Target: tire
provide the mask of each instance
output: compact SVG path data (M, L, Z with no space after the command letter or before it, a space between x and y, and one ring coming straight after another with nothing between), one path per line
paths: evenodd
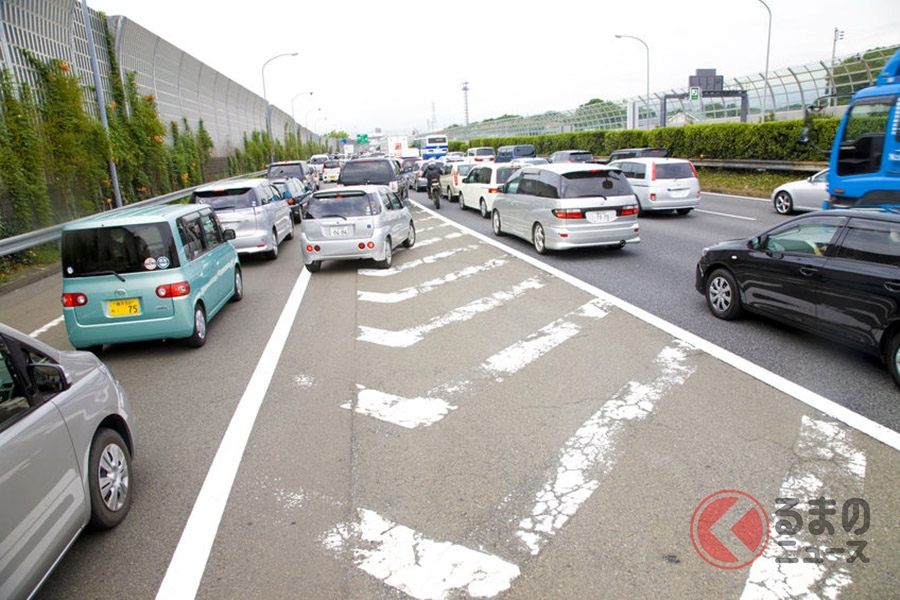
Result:
M499 237L504 235L502 231L501 219L500 214L496 209L492 213L491 221L493 234Z
M464 196L461 192L458 196L458 200L460 209L464 211L467 207L464 200Z
M900 332L895 332L893 337L889 343L886 355L886 364L896 384L900 387Z
M230 300L233 302L238 302L242 300L243 296L243 286L242 273L240 267L236 267L234 273L234 292Z
M445 196L448 200L452 202L454 199L450 188L449 185L446 189L446 193Z
M490 217L490 213L489 215L487 208L485 199L480 199L479 204L480 213L482 217L486 219Z
M789 215L794 212L792 196L787 191L779 191L773 200L773 207L778 214L785 215Z
M269 260L277 260L279 253L279 247L278 242L277 233L273 228L272 234L273 248L265 254Z
M532 235L532 240L534 247L538 254L543 255L549 254L545 244L545 233L541 223L537 223L533 226Z
M307 264L306 265L306 269L311 273L315 273L321 271L321 260L316 260L312 262Z
M385 252L384 259L380 261L376 261L379 268L385 269L389 269L392 265L392 241L389 236L385 241Z
M131 466L131 456L128 448L120 434L113 429L102 428L97 431L91 444L89 459L89 487L91 514L89 525L91 529L110 529L120 524L129 511L132 501L132 492L130 484Z
M693 209L691 208L679 208L681 209L676 209L676 213L679 215L686 215L690 213Z
M416 232L414 224L411 220L409 226L409 232L407 238L404 240L403 245L406 248L410 248L414 246L416 239Z
M742 311L739 288L735 279L731 272L723 268L719 268L712 272L707 278L705 285L705 295L708 307L715 317L725 320L731 320L737 318Z
M187 340L188 345L194 348L198 348L204 345L206 341L207 331L207 321L205 311L202 305L198 303L195 307L194 312L194 332Z

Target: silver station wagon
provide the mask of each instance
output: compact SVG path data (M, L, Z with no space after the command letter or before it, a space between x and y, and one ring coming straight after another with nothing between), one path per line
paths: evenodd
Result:
M501 185L491 211L493 233L498 236L508 233L530 241L539 254L545 254L550 250L563 250L572 248L603 246L618 248L640 241L637 217L639 210L637 197L621 170L596 164L580 163L561 163L525 167L514 173L506 183Z
M416 232L407 201L401 200L399 196L386 186L367 185L332 188L311 194L305 206L300 228L303 260L309 272L318 272L324 260L373 259L383 268L389 268L392 263L393 249L400 245L409 248L415 244Z

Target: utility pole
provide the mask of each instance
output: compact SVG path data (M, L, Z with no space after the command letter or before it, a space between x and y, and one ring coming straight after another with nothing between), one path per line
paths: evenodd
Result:
M468 88L468 82L462 82L462 90L464 93L464 103L465 125L469 127L469 118L468 95L469 86Z

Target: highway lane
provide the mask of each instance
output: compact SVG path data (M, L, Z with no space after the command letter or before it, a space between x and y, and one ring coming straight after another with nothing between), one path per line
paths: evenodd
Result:
M752 579L746 570L721 572L699 559L686 533L692 512L706 495L723 488L750 490L770 509L809 445L823 446L835 438L865 457L873 474L864 479L832 460L834 471L818 472L825 494L845 499L865 486L865 498L885 516L896 511L897 452L701 352L684 347L673 336L597 299L590 291L562 281L417 209L418 242L413 249L397 253L392 271L371 271L362 264L330 264L311 279L249 437L196 597L366 598L466 596L543 597L592 597L602 588L612 596L737 597ZM174 342L114 346L103 357L130 393L139 424L135 506L117 531L81 538L42 591L41 598L154 597L169 568L225 430L245 394L301 270L295 242L288 242L277 262L245 260L246 297L212 320L206 347L194 351ZM879 562L850 574L858 595L876 597L890 593L887 570L900 555L896 522L886 518L876 540ZM0 312L26 323L45 323L58 313L58 287L49 280L13 299L0 298ZM586 270L602 274L630 249L578 259ZM59 325L40 335L48 342L67 348L64 331ZM818 590L829 587L822 578L810 577ZM833 433L821 441L815 432L821 428ZM25 299L35 310L15 310ZM790 492L809 497L816 489Z
M541 257L523 240L509 237L495 238L499 242L526 253L737 354L896 431L900 431L900 392L878 359L765 319L747 315L736 321L724 322L710 315L703 297L694 290L694 269L703 247L723 240L747 237L787 219L773 211L769 200L705 193L700 209L684 217L672 213L648 214L640 218L641 242L619 251L583 250L562 252ZM443 203L440 213L485 235L492 236L490 222L473 211L460 211L456 203ZM413 194L414 198L430 206L423 194Z

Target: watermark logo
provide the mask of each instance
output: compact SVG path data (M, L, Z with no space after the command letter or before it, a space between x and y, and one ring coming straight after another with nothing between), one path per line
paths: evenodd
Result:
M769 540L769 523L767 514L761 503L749 494L736 490L721 490L706 497L696 508L691 520L691 538L695 549L706 562L721 569L738 569L748 566L762 554Z

